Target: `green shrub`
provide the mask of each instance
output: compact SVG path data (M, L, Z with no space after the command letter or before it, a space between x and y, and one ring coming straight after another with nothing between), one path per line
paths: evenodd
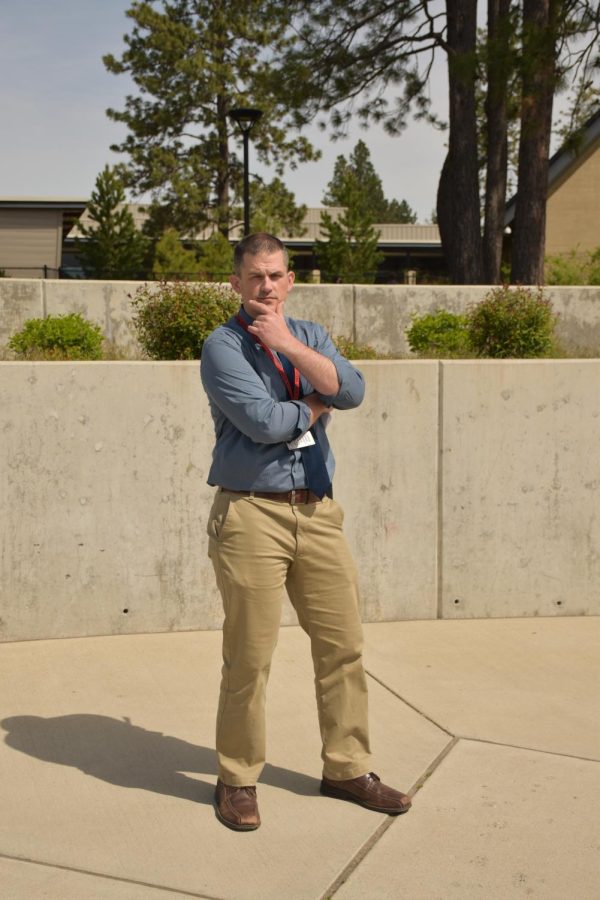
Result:
M583 251L575 250L547 257L545 263L545 276L547 285L600 285L600 246L592 251Z
M454 358L472 355L470 347L467 325L467 317L441 309L434 312L420 316L413 314L411 326L406 331L408 342L412 351L424 358Z
M102 347L103 337L100 327L84 319L79 313L30 319L25 322L22 330L11 337L8 343L9 348L15 352L23 359L56 360L96 360L102 358Z
M146 354L152 359L167 360L199 359L204 341L210 333L238 310L240 303L239 298L229 286L217 284L204 283L164 282L157 287L145 285L139 288L131 300L135 311L133 319L139 341Z
M542 289L533 290L529 288L503 286L490 291L481 302L470 308L468 315L468 333L471 346L478 356L496 358L524 358L547 357L557 349L553 330L557 316L552 312L550 301L544 297Z
M338 336L333 339L338 350L346 359L353 360L375 359L382 358L380 354L370 345L357 343L351 339L343 336Z

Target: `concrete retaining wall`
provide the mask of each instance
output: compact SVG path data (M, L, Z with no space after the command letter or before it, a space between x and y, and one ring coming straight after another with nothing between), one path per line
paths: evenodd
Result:
M356 338L359 342L370 343L380 352L409 357L410 351L405 332L410 325L413 312L420 315L440 309L445 309L455 313L464 313L469 306L482 300L491 287L481 286L355 286L354 323ZM600 287L545 287L544 294L551 301L554 312L559 314L556 332L563 347L571 355L600 356Z
M346 509L346 530L360 569L364 618L367 622L411 618L600 614L600 530L597 449L600 444L600 361L575 361L454 362L402 361L360 363L367 380L367 398L359 410L334 414L331 432L337 458L336 495ZM205 484L213 440L212 427L196 363L4 363L0 364L0 483L0 634L4 641L100 634L219 628L222 614L206 552L205 524L213 491ZM288 605L284 621L295 620Z
M402 357L412 356L405 335L413 313L422 314L441 308L463 313L470 304L480 301L491 288L483 286L424 286L296 285L287 302L286 309L290 315L320 322L336 336L344 336L375 347L380 352ZM5 279L0 281L0 346L32 316L78 312L101 326L105 335L126 358L137 359L141 356L133 327L130 299L141 283L132 282ZM600 356L600 287L549 287L544 290L559 315L557 333L566 351L571 355Z
M573 361L551 362L521 361L455 362L442 364L440 502L441 553L439 610L442 617L576 614L600 613L600 540L598 447L600 439L600 361Z

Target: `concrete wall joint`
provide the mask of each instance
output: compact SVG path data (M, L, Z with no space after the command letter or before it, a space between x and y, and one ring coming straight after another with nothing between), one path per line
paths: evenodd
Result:
M436 473L437 493L437 548L436 565L437 587L437 618L443 618L443 553L444 521L443 517L444 489L443 478L444 468L443 464L444 442L444 363L440 360L437 364L438 370L438 406L437 429L437 469Z

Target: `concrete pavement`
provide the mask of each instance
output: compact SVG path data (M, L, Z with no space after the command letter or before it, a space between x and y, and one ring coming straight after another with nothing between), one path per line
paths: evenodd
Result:
M375 771L387 782L415 794L410 814L393 819L319 795L319 745L308 640L298 628L282 628L271 677L268 702L269 761L258 790L263 826L255 833L235 834L217 823L211 803L215 779L213 731L220 662L220 635L212 631L10 643L0 646L1 721L0 764L0 895L7 900L164 900L189 896L227 900L318 900L334 896L343 900L482 898L596 899L600 894L600 725L598 711L600 618L553 618L415 621L365 625Z

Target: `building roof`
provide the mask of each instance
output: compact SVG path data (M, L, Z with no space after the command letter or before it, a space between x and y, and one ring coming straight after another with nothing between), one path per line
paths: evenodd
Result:
M405 246L410 245L441 246L441 242L438 225L418 225L398 223L383 223L373 225L380 233L378 242L379 246ZM316 241L325 237L321 225L322 216L326 211L334 221L338 220L345 211L345 207L313 207L307 209L303 222L304 235L284 235L284 240L290 244L312 244Z
M384 247L441 247L438 225L418 225L394 223L384 223L373 226L380 231L379 246ZM328 212L335 222L344 212L344 207L312 207L307 209L303 222L304 233L299 235L287 234L281 235L286 244L293 246L312 246L316 240L326 237L321 228L321 220L324 212ZM147 204L127 203L137 228L141 228L147 217ZM241 223L230 230L230 239L234 241L240 240L243 235L243 227ZM213 232L213 228L209 226L200 231L194 236L195 240L207 240ZM81 237L81 233L76 222L68 236L70 240ZM87 208L80 217L81 223L85 225L92 224Z
M27 208L75 210L79 209L83 212L89 202L89 198L75 197L62 197L6 196L0 196L0 208Z

